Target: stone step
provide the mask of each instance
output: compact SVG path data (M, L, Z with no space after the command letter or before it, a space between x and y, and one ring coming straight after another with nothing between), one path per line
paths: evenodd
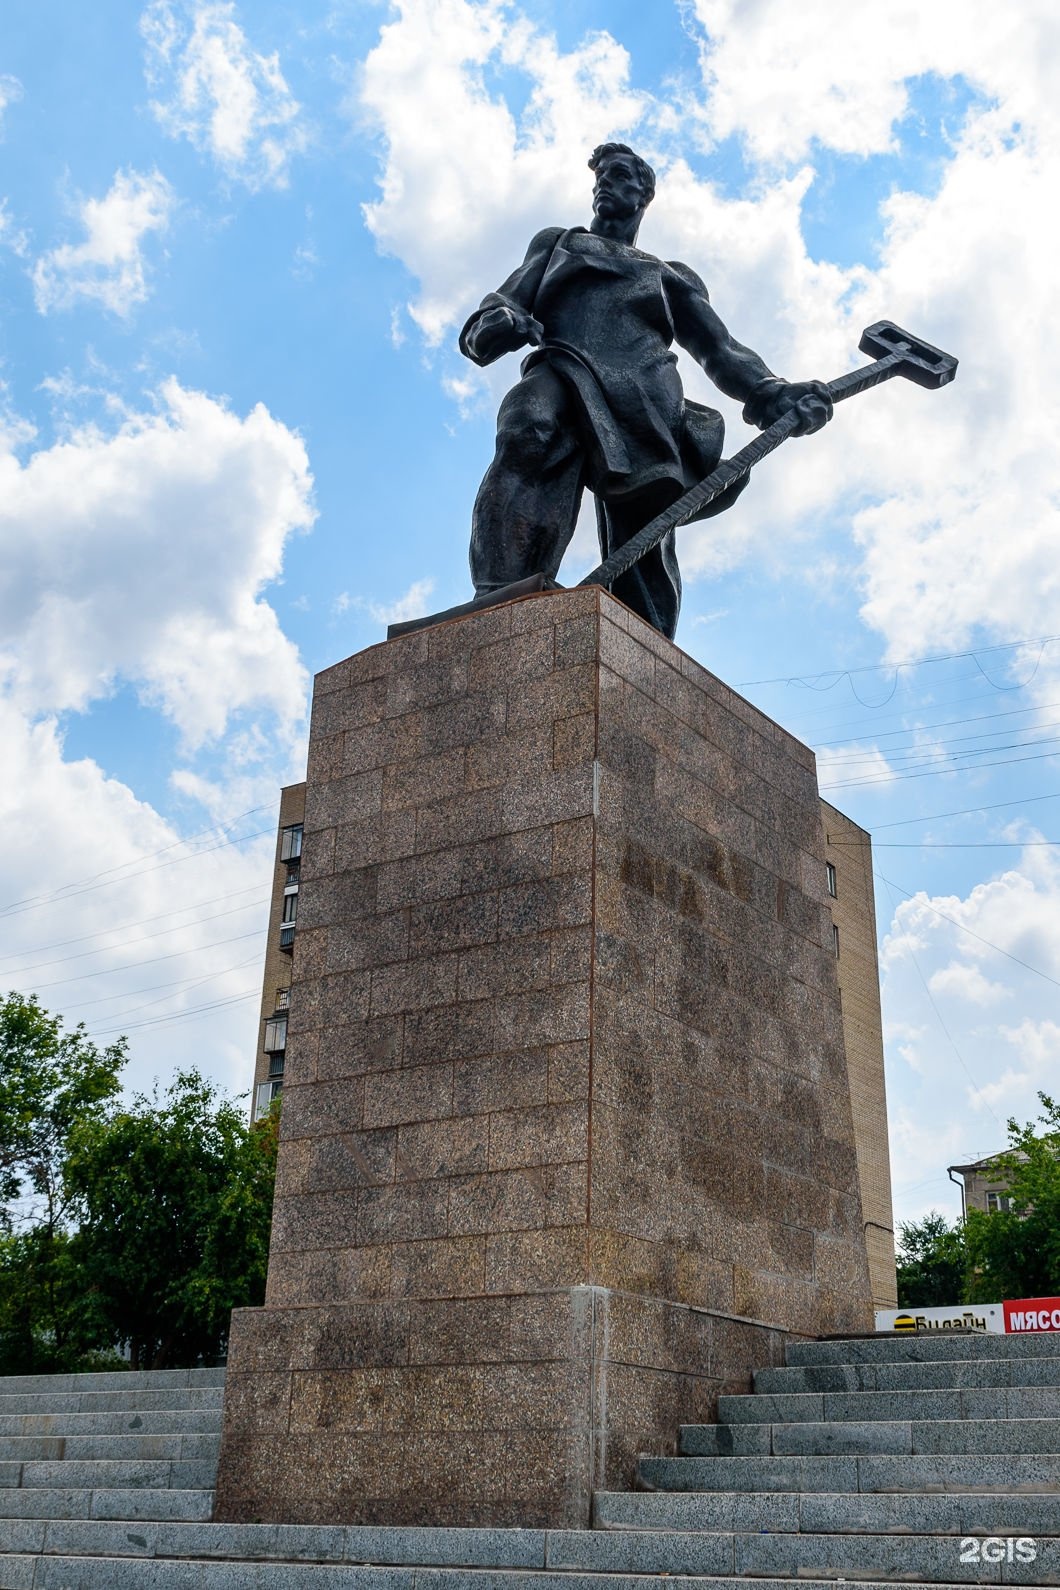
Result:
M779 1394L759 1392L749 1395L722 1395L718 1400L718 1421L728 1424L787 1423L878 1420L1041 1419L1060 1418L1060 1387L894 1391L855 1391Z
M0 1414L0 1437L56 1436L73 1437L132 1434L151 1435L159 1434L220 1435L222 1419L220 1408L196 1411L174 1410L143 1412L128 1409L123 1411L75 1413Z
M103 1412L218 1411L223 1407L223 1387L203 1387L132 1391L39 1392L0 1397L0 1415L7 1417L34 1414L60 1414Z
M775 1394L875 1391L907 1391L937 1389L1016 1388L1060 1387L1060 1356L1016 1358L942 1359L918 1362L811 1365L758 1370L754 1375L755 1393Z
M753 1424L687 1425L680 1428L679 1451L682 1455L715 1457L864 1455L1017 1454L1060 1454L1060 1419L931 1419L924 1421L880 1420Z
M982 1583L1000 1583L1006 1570L1020 1582L1056 1582L1060 1537L1011 1537L984 1557L980 1540L968 1545L959 1535L780 1532L609 1531L433 1530L348 1530L341 1526L145 1524L0 1520L0 1551L15 1556L116 1559L120 1558L333 1563L422 1568L438 1566L530 1572L728 1576L806 1575L937 1580L959 1577Z
M597 1529L697 1530L737 1532L805 1532L815 1534L855 1532L970 1536L1060 1536L1060 1494L855 1494L776 1492L687 1493L661 1491L653 1492L600 1492L594 1498L594 1522Z
M631 1572L607 1574L566 1571L529 1571L464 1568L413 1568L320 1564L148 1559L38 1557L26 1555L0 1559L0 1590L658 1590L659 1576ZM863 1577L882 1590L907 1590L918 1582L935 1590L956 1590L957 1584L1003 1582L977 1574L974 1578L922 1581L886 1578L867 1571ZM748 1576L713 1577L690 1574L683 1581L688 1590L747 1590ZM799 1573L800 1590L835 1590L838 1572L819 1577ZM791 1575L754 1578L756 1590L790 1590ZM1041 1581L1019 1579L1023 1584Z
M790 1342L784 1352L789 1366L871 1363L927 1362L942 1359L1010 1359L1057 1356L1060 1333L1045 1332L1005 1334L987 1333L892 1336L880 1335L862 1338Z
M1060 1492L1060 1455L949 1454L938 1456L858 1456L646 1457L639 1459L638 1472L643 1488L682 1491L724 1491L891 1492L911 1494L927 1491Z
M174 1521L195 1523L208 1522L212 1515L214 1492L209 1489L91 1489L0 1488L0 1518L51 1518L63 1520L85 1519Z
M0 1395L21 1395L25 1393L75 1391L87 1392L123 1390L130 1391L168 1389L213 1388L224 1387L225 1368L185 1369L159 1371L127 1371L15 1376L0 1376Z
M147 1434L128 1434L119 1435L49 1436L0 1436L0 1464L10 1461L26 1463L32 1461L71 1462L165 1460L176 1461L217 1460L220 1444L220 1433L198 1434L163 1433Z
M194 1490L215 1488L217 1460L173 1461L38 1461L23 1462L0 1462L0 1488L97 1489L111 1488L140 1489L144 1488Z

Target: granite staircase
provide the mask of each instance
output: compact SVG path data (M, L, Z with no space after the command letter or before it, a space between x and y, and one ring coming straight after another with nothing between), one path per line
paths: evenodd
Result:
M787 1367L758 1372L753 1394L720 1398L718 1425L682 1427L676 1456L641 1458L637 1492L597 1494L594 1530L384 1528L367 1526L233 1525L209 1523L219 1438L223 1371L0 1379L0 1590L648 1590L661 1576L691 1579L690 1590L730 1590L752 1578L764 1589L797 1581L807 1590L848 1582L933 1585L1060 1584L1060 1338L947 1335L803 1342L789 1347Z

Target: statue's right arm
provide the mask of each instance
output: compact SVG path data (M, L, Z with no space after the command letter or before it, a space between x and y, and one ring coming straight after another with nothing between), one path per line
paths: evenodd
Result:
M563 232L563 228L546 228L532 239L523 262L507 279L495 293L488 294L463 327L459 341L460 351L478 365L488 365L506 353L542 340L543 328L532 314L533 304L556 242Z

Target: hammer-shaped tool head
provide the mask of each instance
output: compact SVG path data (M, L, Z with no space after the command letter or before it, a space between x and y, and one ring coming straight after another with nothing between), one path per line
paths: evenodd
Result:
M929 389L938 389L954 380L959 360L916 337L889 321L878 321L864 330L859 345L860 351L881 358L898 353L903 356L895 367L896 372Z

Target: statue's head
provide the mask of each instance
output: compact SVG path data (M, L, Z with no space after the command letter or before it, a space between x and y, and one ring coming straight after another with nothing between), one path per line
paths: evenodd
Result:
M651 167L626 144L615 142L600 144L593 152L588 164L597 177L594 187L594 210L597 216L618 218L643 212L655 194L655 174Z

